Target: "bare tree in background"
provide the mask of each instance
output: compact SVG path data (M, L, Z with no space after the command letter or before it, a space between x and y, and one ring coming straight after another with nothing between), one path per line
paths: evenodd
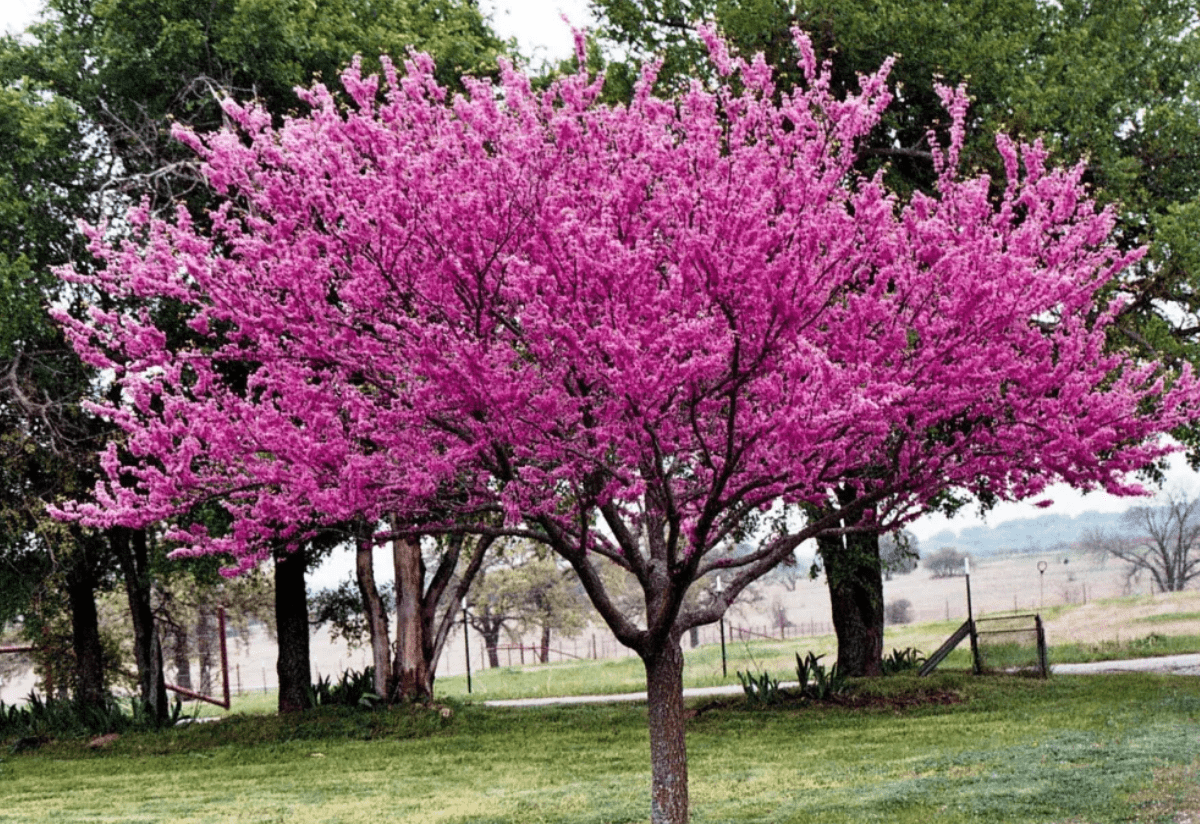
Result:
M916 570L920 560L919 541L915 535L906 529L882 535L879 540L880 557L884 581L890 581L896 575L906 575Z
M1160 592L1182 591L1200 572L1200 499L1177 491L1162 495L1160 505L1133 507L1123 514L1118 530L1088 530L1081 539L1087 550L1095 555L1119 559L1127 564L1130 578L1147 571Z

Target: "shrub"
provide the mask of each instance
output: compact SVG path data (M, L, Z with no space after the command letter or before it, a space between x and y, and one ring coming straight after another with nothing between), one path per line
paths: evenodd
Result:
M7 706L0 702L0 737L15 741L14 750L33 748L54 739L91 737L136 730L155 729L158 725L154 717L138 698L131 698L128 712L115 697L108 694L100 705L89 705L75 699L44 699L31 691L24 706ZM177 723L182 713L182 704L177 698L165 723L168 727Z
M887 603L885 606L885 622L890 625L903 624L907 624L913 622L912 609L912 603L907 599L899 599Z
M926 557L924 565L934 578L941 578L952 577L965 573L964 562L970 557L967 553L961 552L953 547L942 547Z
M827 669L819 662L823 655L814 655L810 650L803 659L796 653L798 687L802 697L814 700L825 700L833 696L845 693L847 689L845 678L839 671L836 664Z
M920 650L910 647L903 650L893 649L891 654L884 657L881 663L882 674L886 676L918 670L925 663L926 658Z
M340 706L372 708L382 701L381 697L374 692L374 666L368 666L361 672L351 669L345 670L335 684L328 676L319 679L311 688L312 706Z
M737 671L737 676L743 687L748 705L764 706L777 704L781 702L783 696L779 688L778 680L770 677L768 673L764 672L757 676L749 672L744 673Z

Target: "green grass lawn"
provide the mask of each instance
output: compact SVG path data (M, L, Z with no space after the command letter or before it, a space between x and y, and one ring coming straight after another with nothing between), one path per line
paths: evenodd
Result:
M953 673L920 680L901 676L861 687L892 697L933 690L958 697L957 703L859 708L821 707L751 710L735 699L707 708L689 721L691 791L695 822L1054 822L1170 821L1175 810L1196 808L1195 777L1200 760L1200 679L1142 674L1058 677L1045 681L1012 677L975 678ZM631 704L510 710L456 703L452 717L413 708L371 712L328 708L288 718L243 715L167 732L129 734L99 752L83 742L55 742L30 753L4 754L0 766L0 822L373 822L639 822L647 820L649 771L644 706Z
M639 658L632 657L507 667L477 671L472 674L472 692L468 695L465 675L439 678L434 685L438 696L478 701L482 700L636 692L645 690L645 672ZM774 641L764 640L730 642L727 646L728 677L723 677L719 644L685 650L684 687L714 686L719 684L738 685L737 672L767 672L782 681L795 679L795 655L810 652L825 656L821 662L828 666L836 660L836 638L828 635ZM1049 647L1050 663L1098 661L1200 651L1200 635L1155 636L1120 642L1109 640L1091 644L1062 644ZM885 652L912 647L928 653L937 648L961 622L940 622L887 628ZM234 696L232 713L274 713L278 704L275 690ZM967 670L972 666L966 641L941 666L947 670ZM186 714L207 717L227 714L218 707L200 703L187 705Z
M477 671L472 674L472 692L468 695L465 675L439 678L434 685L440 697L477 700L626 693L645 690L645 672L639 658L633 657L505 667ZM828 666L836 660L836 639L831 635L772 640L732 641L727 645L727 676L722 676L720 646L712 645L686 650L685 687L739 684L736 672L766 672L783 681L795 679L795 655L810 651L823 656L822 663ZM1100 661L1200 651L1200 635L1155 635L1126 641L1107 640L1089 644L1052 644L1049 651L1050 663ZM885 653L912 647L928 653L936 649L962 622L951 621L888 627L885 638ZM274 713L278 704L275 690L233 696L233 713ZM965 642L941 666L947 670L967 670L971 668L970 650ZM225 711L210 704L186 704L186 714L203 717L225 715ZM1078 608L1070 605L1051 608L1063 612Z

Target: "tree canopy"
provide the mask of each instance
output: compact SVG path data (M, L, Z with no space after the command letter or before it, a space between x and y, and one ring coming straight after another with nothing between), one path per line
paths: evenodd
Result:
M90 232L100 268L68 277L119 301L176 301L196 339L173 341L145 310L55 314L87 362L114 371L123 401L98 407L127 433L128 462L109 449L95 499L58 512L97 525L173 522L182 553L227 552L249 569L278 541L303 541L307 525L396 515L415 532L507 534L543 542L570 564L603 620L645 663L649 688L654 821L687 818L679 637L691 627L716 620L736 596L812 536L901 525L951 488L1013 499L1036 496L1055 481L1127 494L1141 490L1127 475L1168 452L1156 435L1191 419L1200 393L1188 369L1171 379L1105 344L1121 307L1101 298L1108 283L1138 258L1109 242L1117 217L1086 197L1083 168L1050 170L1042 145L997 141L1006 179L959 174L968 106L963 90L938 87L950 121L946 149L934 148L934 192L897 200L879 175L856 175L857 150L891 102L886 64L843 97L802 32L794 33L805 82L780 90L764 61L732 58L710 28L703 30L720 86L693 85L675 101L653 95L654 66L646 68L628 107L600 104L601 83L580 72L535 93L527 76L502 63L500 86L464 79L465 95L450 96L424 55L366 78L357 64L342 76L348 107L321 85L301 94L309 112L278 124L260 107L223 102L234 128L204 136L180 127L175 133L202 158L204 178L223 200L202 222L181 207L169 221L135 208L124 240ZM772 505L824 506L835 491L854 491L833 516L780 524L753 553L733 551ZM635 576L645 605L639 621L613 602L601 571L610 563ZM197 503L217 500L228 512L232 527L220 536L181 521ZM720 569L727 586L684 605L692 584Z

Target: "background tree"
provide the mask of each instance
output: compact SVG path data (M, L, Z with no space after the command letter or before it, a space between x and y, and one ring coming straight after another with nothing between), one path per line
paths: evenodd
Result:
M502 633L507 632L520 643L524 634L534 632L539 636L538 658L544 663L549 661L553 631L571 638L585 627L588 610L587 599L570 568L564 568L540 546L529 541L506 541L477 577L468 597L470 623L482 636L491 667L500 667L498 648Z
M170 561L168 567L157 575L155 581L155 618L163 628L165 656L174 684L210 695L214 694L214 674L219 670L219 647L217 609L225 608L227 631L248 639L252 624L260 623L274 634L273 581L261 570L230 580L220 577L215 559L196 559L186 562Z
M919 541L915 535L906 529L882 535L878 541L884 581L890 581L893 575L906 575L916 570L920 562Z
M1178 491L1162 495L1158 505L1133 507L1122 514L1120 530L1090 530L1083 535L1082 544L1090 552L1103 558L1115 558L1125 563L1131 578L1144 572L1148 574L1158 592L1175 592L1184 590L1190 581L1200 575L1200 499Z
M115 560L107 535L80 528L55 528L44 508L93 484L98 468L94 455L104 428L79 410L79 401L89 393L88 372L45 314L49 303L68 304L70 296L49 270L78 257L84 246L73 224L76 215L89 213L88 193L100 173L78 110L35 81L11 73L3 60L13 43L0 40L0 140L7 148L0 160L0 485L0 559L4 599L15 612L26 612L30 643L49 642L54 635L46 630L57 622L53 611L63 610L71 625L69 655L57 648L41 654L44 690L57 693L72 685L76 699L99 706L106 690L105 655L102 649L95 591L112 583L106 567ZM66 678L60 668L69 660L75 670Z
M930 571L932 577L937 578L953 577L965 573L965 564L970 557L967 553L961 552L954 547L946 546L928 554L924 560L924 568Z
M365 644L372 649L376 693L388 701L431 699L437 663L456 620L458 607L483 568L493 539L459 534L425 539L404 534L392 540L395 580L417 582L400 593L394 584L376 585L373 569L375 534L359 529L357 536L358 548L355 577L333 589L317 593L311 604L310 621L314 626L328 625L333 638L341 637L352 645ZM386 603L393 604L394 623L390 618Z
M111 433L79 409L81 400L94 400L100 384L46 321L46 307L65 302L52 267L70 262L83 269L89 265L74 220L119 216L130 203L146 198L152 209L169 208L182 197L199 216L210 195L200 188L191 155L170 137L171 123L188 123L205 130L222 124L221 95L254 96L278 116L294 108L293 86L310 82L314 75L334 76L354 54L401 53L412 44L440 55L447 83L481 67L491 72L500 44L472 2L400 0L321 0L317 2L224 0L201 4L171 0L48 0L27 38L0 40L0 136L15 149L0 160L0 400L0 459L7 461L5 501L20 502L27 512L20 533L31 535L45 505L93 484L97 465L87 460ZM78 557L82 566L67 576L82 621L90 620L83 588L100 580L92 570L119 561L126 584L143 682L143 698L160 717L165 717L159 647L153 614L153 536L116 531L94 538L81 531L88 548L64 544L48 556L69 567ZM155 306L171 335L189 334L168 300ZM291 575L292 590L276 589L286 604L301 603L303 576ZM93 650L74 656L81 662L102 660ZM96 634L81 626L75 634L82 644ZM299 639L289 637L280 650L299 649ZM99 685L103 674L91 673L85 682ZM99 557L96 540L110 544ZM308 684L308 674L295 690L298 696Z
M567 637L574 637L584 628L587 609L586 599L574 574L569 567L562 568L552 555L533 556L515 568L517 586L523 593L524 608L522 618L523 625L538 630L540 638L540 659L542 663L549 663L552 633L557 632Z
M176 198L189 196L198 182L189 155L169 136L172 121L207 131L222 125L221 95L258 100L278 117L295 108L294 87L311 83L314 77L335 77L354 55L402 54L415 45L443 59L442 80L454 85L463 74L492 71L502 45L487 26L475 4L461 0L319 0L303 3L292 0L222 0L201 4L179 0L46 0L42 19L29 28L33 44L9 43L8 64L79 108L109 159L111 172L105 190L124 193L134 201L148 196L157 206L168 207ZM194 191L200 206L207 194Z

